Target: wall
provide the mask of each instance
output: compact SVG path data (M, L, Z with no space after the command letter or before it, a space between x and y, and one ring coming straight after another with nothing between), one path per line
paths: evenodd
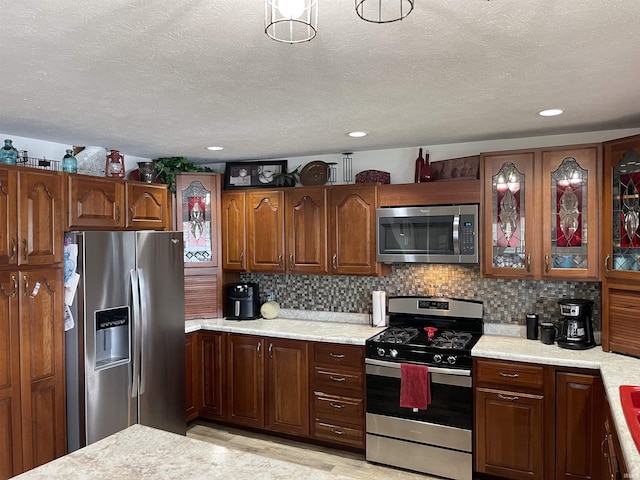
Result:
M341 312L368 313L371 300L371 291L384 290L388 296L413 295L433 295L480 300L484 302L484 320L488 323L519 324L524 326L526 313L537 312L542 320L555 320L558 316L557 301L562 298L583 298L594 300L594 328L600 330L601 323L601 288L599 282L508 280L480 278L479 266L408 264L393 264L391 275L379 277L264 274L246 273L241 275L242 281L258 283L263 296L271 292L283 308Z

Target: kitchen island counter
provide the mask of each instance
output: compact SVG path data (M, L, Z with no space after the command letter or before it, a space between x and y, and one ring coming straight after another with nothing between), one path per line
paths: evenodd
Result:
M95 443L13 478L21 480L82 479L120 480L125 479L222 479L287 480L295 478L303 478L309 480L344 479L344 477L285 461L263 457L255 454L234 450L140 425L135 425Z
M185 333L201 330L207 330L300 340L343 344L364 345L366 340L380 332L387 327L372 327L366 323L351 323L335 321L303 319L275 318L276 319L237 320L213 319L185 321Z
M472 351L472 356L549 365L599 370L603 381L626 464L629 470L630 478L640 479L640 454L629 431L620 402L619 385L640 385L640 359L614 353L604 352L600 346L585 350L576 350L562 349L555 344L551 345L546 345L539 341L530 340L520 337L514 337L491 335L483 335Z

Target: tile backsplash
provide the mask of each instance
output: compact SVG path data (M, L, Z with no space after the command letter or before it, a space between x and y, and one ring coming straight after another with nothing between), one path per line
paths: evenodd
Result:
M484 301L484 319L486 323L525 325L525 313L536 312L544 321L557 320L558 316L557 300L564 298L579 298L594 300L594 330L601 330L601 287L600 282L481 279L479 266L408 264L393 264L391 275L379 277L266 274L246 273L241 275L241 281L258 283L263 297L270 293L282 308L338 312L367 313L371 302L371 291L384 290L388 296L429 295L479 300Z

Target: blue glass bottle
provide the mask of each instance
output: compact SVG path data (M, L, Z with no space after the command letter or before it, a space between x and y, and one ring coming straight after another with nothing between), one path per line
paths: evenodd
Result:
M17 150L13 147L11 139L4 139L4 146L0 150L0 164L16 165L18 153Z
M64 158L63 156L62 168L63 172L72 173L77 173L77 161L73 154L73 150L67 149Z

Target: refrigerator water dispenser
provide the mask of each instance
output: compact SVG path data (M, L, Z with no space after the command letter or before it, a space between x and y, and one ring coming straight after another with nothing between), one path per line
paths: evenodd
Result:
M124 306L98 311L95 312L95 370L101 370L130 362L130 310L128 306Z

